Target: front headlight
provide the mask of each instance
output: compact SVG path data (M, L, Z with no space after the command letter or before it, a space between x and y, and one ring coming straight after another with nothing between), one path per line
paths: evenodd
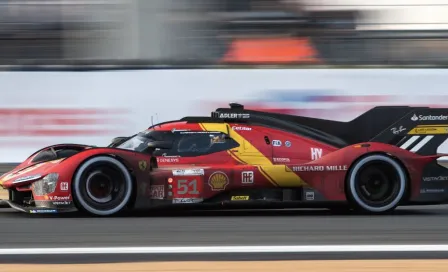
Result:
M42 179L33 183L33 191L35 195L40 196L53 193L55 191L59 175L56 173L51 173L47 175Z

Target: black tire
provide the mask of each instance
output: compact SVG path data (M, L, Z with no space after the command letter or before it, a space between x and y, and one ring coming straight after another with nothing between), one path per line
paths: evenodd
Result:
M97 216L109 216L117 213L123 210L128 204L132 194L133 185L131 176L126 168L121 162L114 158L106 156L100 156L89 159L83 163L74 176L73 185L73 195L78 207L84 211Z
M378 154L373 154L362 158L353 165L350 170L347 179L347 192L350 202L354 205L356 209L363 212L380 214L392 211L397 207L406 195L408 188L408 184L406 172L400 164L389 156Z

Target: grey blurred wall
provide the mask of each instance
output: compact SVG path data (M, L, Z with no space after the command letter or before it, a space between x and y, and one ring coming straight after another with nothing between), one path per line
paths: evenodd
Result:
M66 58L105 59L142 59L151 60L184 59L201 57L214 56L214 51L219 50L213 46L217 44L215 40L218 29L213 26L212 19L204 17L204 11L212 11L216 6L217 0L115 0L103 1L100 5L98 1L89 0L90 5L87 12L76 19L94 27L87 31L67 31L64 46L64 54ZM63 18L69 18L73 10L68 8L64 10ZM84 39L80 39L80 35L84 35Z

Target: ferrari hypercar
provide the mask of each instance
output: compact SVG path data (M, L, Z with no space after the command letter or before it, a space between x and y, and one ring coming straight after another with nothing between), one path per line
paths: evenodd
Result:
M75 144L62 144L46 147L34 153L16 168L0 177L0 185L9 191L9 199L4 200L11 208L30 213L54 213L80 211L96 216L109 216L125 211L179 206L200 208L208 206L220 209L227 207L276 208L310 207L359 211L374 214L387 213L402 205L419 205L448 203L448 171L441 160L448 154L439 154L437 149L448 137L448 110L425 107L393 106L375 107L349 122L343 122L245 109L241 104L231 103L229 107L216 109L210 116L184 118L154 125L132 136L115 138L108 146L103 147Z

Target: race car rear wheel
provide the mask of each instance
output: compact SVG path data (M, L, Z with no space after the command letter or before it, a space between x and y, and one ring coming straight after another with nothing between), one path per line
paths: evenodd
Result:
M103 216L113 215L121 211L127 204L131 198L132 190L132 179L127 169L121 162L114 158L106 156L102 156L92 158L83 163L76 173L73 182L73 191L74 197L78 205L81 209L94 215Z
M348 197L358 210L371 213L385 213L394 210L404 197L407 190L407 176L402 166L395 160L388 156L380 154L369 155L361 159L354 164L349 172L347 181Z

